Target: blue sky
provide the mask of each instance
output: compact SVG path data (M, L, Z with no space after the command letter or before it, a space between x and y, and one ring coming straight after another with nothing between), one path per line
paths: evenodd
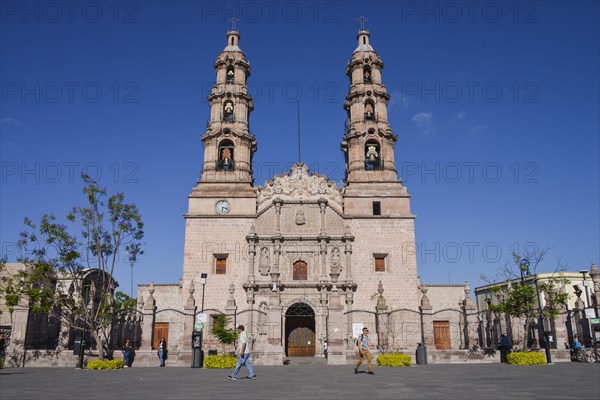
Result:
M365 14L372 44L384 61L383 80L392 96L388 118L399 139L396 145L396 165L412 197L412 211L416 216L417 257L419 273L426 282L480 284L480 274L491 275L509 259L511 251L530 246L550 249L543 270L553 270L559 259L576 271L600 260L599 143L599 7L597 2L486 2L471 6L461 2L176 2L84 2L72 7L59 2L1 2L1 156L2 168L0 204L2 254L14 261L14 244L25 216L37 220L46 211L63 217L72 206L84 202L78 175L86 170L111 192L121 191L141 209L146 226L146 254L134 270L134 283L177 282L182 273L184 222L188 195L200 173L202 162L201 141L209 111L206 95L214 80L213 61L226 44L225 36L234 7L240 20L241 46L251 64L250 90L256 100L250 126L258 141L255 163L257 185L285 170L296 160L296 98L301 95L303 162L340 182L343 177L343 155L339 149L345 116L342 104L349 84L344 69L356 45L357 17ZM125 263L116 276L124 290L130 292L129 266Z

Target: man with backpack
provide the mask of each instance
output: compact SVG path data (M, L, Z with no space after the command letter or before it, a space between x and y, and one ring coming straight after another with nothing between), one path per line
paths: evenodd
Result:
M358 373L358 369L362 363L365 357L367 359L368 367L368 374L374 375L372 364L372 359L370 351L368 345L368 336L369 330L365 326L362 330L362 334L357 338L356 342L358 349L359 354L359 358L358 362L355 367L354 372L356 374Z

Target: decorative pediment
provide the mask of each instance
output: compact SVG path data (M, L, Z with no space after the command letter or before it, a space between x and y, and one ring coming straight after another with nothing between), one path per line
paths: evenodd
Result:
M330 202L332 207L341 210L343 205L341 193L334 181L330 181L327 176L318 174L310 173L306 164L299 162L294 165L288 173L278 175L271 181L267 181L263 187L256 188L258 196L258 206L275 198L280 198L285 201L288 200L318 200L322 198L326 199Z

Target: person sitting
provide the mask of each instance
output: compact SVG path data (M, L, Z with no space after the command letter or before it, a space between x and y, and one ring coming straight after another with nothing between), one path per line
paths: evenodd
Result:
M577 350L581 350L583 347L581 343L579 342L577 337L574 337L574 342L573 340L572 348L577 351Z

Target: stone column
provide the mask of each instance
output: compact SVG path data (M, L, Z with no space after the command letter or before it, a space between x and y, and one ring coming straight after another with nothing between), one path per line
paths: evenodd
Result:
M345 243L344 250L346 257L346 280L352 282L352 242L355 238L351 235L350 228L347 224L346 226L344 235L341 240Z
M469 349L472 345L477 342L477 328L478 320L475 306L470 296L470 288L469 281L465 281L465 298L462 305L463 315L463 321L464 325L463 332L463 344L465 349Z
M144 305L142 329L142 341L140 350L146 350L150 351L152 348L152 343L154 331L154 325L156 309L156 301L153 296L154 291L155 291L153 282L149 288L149 296Z
M249 258L248 263L248 283L254 283L255 279L254 277L256 253L256 245L258 241L258 237L255 231L255 225L251 226L250 234L246 238L248 245L248 254Z
M353 349L354 347L352 337L352 330L353 320L354 320L352 311L353 309L353 292L351 287L346 288L345 300L346 304L348 313L347 314L347 322L346 333L345 337L347 344L346 349Z
M434 346L433 323L432 307L428 298L427 295L428 288L424 282L420 287L422 294L421 304L419 308L421 315L421 328L420 326L422 342L424 342L426 346Z
M378 344L380 352L388 348L388 334L389 318L389 314L387 314L388 307L386 303L385 297L383 295L384 290L383 285L381 281L379 281L378 290L379 297L377 299L376 309L377 315L377 323Z
M183 331L181 347L183 351L184 350L191 351L192 332L194 328L196 309L195 300L193 296L195 291L193 281L191 281L188 291L189 295L184 306L183 325Z
M319 240L320 244L319 246L320 252L319 250L320 255L321 273L320 280L322 281L326 281L327 279L327 270L326 272L327 264L327 246L325 242L320 239Z
M281 225L281 209L283 202L282 198L278 198L274 200L276 217L275 220L276 225L275 228L275 233L276 235L280 235L281 231L280 227Z
M600 317L600 273L595 263L591 263L590 276L593 282L592 289L591 300L596 313L596 317Z
M328 364L337 365L346 365L346 353L344 348L343 325L343 305L341 304L339 291L335 288L329 295L328 314L328 319L329 325L334 328L329 332L328 347Z
M262 344L261 348L257 349L255 356L258 364L267 365L282 365L285 354L282 344L282 309L279 289L273 290L269 293L269 303L267 307L267 328L267 341Z
M5 365L13 367L25 367L26 360L25 345L29 308L24 301L19 301L18 305L14 306L12 314L12 321L10 343L6 350Z
M325 198L321 198L318 200L318 204L320 208L320 235L325 235L327 234L326 227L326 222L325 217L326 207L328 203L328 202Z

